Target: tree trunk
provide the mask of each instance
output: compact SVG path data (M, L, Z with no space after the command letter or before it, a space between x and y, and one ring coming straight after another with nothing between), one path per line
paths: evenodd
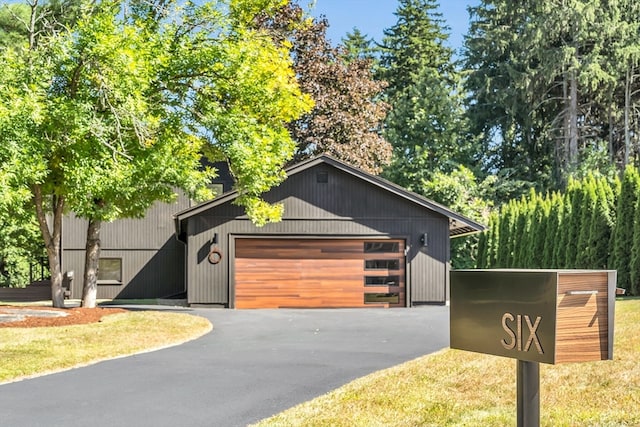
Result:
M52 196L53 217L51 223L52 230L49 227L43 205L43 200L42 189L39 185L35 185L32 189L37 221L44 241L47 253L51 278L51 286L52 306L58 308L64 308L64 296L62 288L62 272L60 251L61 249L61 240L62 218L64 210L64 198L59 196Z
M91 308L96 307L97 284L99 260L101 248L100 236L101 220L90 219L88 224L86 244L84 277L82 299L81 306Z
M568 108L565 108L563 118L563 133L561 155L561 159L560 166L566 168L568 164L569 150L569 121ZM563 99L565 103L568 103L568 88L567 75L565 70L563 77ZM564 175L565 171L561 171L561 175L563 178L563 184L565 184L566 178Z
M569 171L574 173L577 168L578 164L578 94L576 70L570 71L569 92L570 101L569 110L569 135L568 158Z
M624 138L625 142L624 151L624 162L623 167L625 167L629 164L629 160L631 145L630 137L631 133L630 124L631 94L631 79L630 72L631 71L627 70L625 81L625 96L624 119Z

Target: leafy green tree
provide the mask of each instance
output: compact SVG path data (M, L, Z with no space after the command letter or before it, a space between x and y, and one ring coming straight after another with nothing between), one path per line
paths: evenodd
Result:
M130 8L118 1L85 4L87 12L76 25L40 38L37 44L3 50L0 65L0 174L12 172L10 186L16 191L30 193L49 260L54 306L63 306L59 252L62 217L67 209L88 220L83 305L94 306L101 223L124 217L140 217L155 200L170 201L175 197L174 188L180 188L197 198L208 195L205 185L213 171L199 168L202 149L214 160L227 158L241 196L237 199L257 225L277 219L282 208L262 201L259 195L284 179L282 168L296 147L284 126L309 108L312 102L299 91L286 47L275 44L261 32L249 27L255 15L280 5L278 1L231 0L226 4L207 3L183 8L170 4L134 4Z
M22 287L28 284L30 279L30 265L44 256L44 252L39 237L39 231L33 212L29 207L29 195L25 192L20 193L12 190L8 184L12 179L11 172L0 173L0 185L2 197L0 199L0 286Z
M476 185L476 180L471 170L461 166L450 174L439 172L433 174L431 181L424 183L422 193L427 197L479 222L484 222L488 216L490 206L483 197L481 186ZM478 247L480 236L476 235L458 237L452 240L451 245L452 258L451 263L454 268L472 268L477 265Z
M27 44L36 45L38 37L58 31L67 26L73 26L80 16L82 0L35 0L24 3L18 3L8 2L0 4L0 47L16 46Z
M0 204L0 284L15 286L26 286L31 279L30 267L39 263L45 254L33 211L28 208L31 202L29 196L25 199L8 186L8 180L3 180L0 190L3 199ZM73 25L79 14L80 0L54 0L42 3L38 1L26 3L8 3L0 4L0 49L13 48L36 44L39 37L59 31L66 25Z
M640 196L640 175L636 167L628 165L625 169L621 185L621 190L617 205L616 222L612 237L613 243L613 248L609 262L610 268L617 270L617 285L631 292L631 283L630 270L632 251L634 244L634 228L633 221L636 216L635 210Z

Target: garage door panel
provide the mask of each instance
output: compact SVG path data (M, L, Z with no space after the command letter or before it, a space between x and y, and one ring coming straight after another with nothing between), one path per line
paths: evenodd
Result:
M400 240L389 240L378 243L360 239L261 239L237 238L236 242L235 271L235 304L237 308L279 308L325 307L404 306L404 242ZM378 280L395 286L365 286L367 276L381 276L385 278ZM398 252L380 251L380 248L391 248ZM367 248L379 251L366 253Z

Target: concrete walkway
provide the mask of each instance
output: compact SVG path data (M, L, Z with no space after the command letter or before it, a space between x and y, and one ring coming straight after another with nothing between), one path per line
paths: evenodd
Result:
M78 369L0 386L0 424L8 426L90 426L94 427L139 426L245 426L332 390L354 379L435 351L448 346L448 307L435 306L404 309L286 310L253 310L197 309L188 311L210 319L215 329L200 339L172 348L104 362Z

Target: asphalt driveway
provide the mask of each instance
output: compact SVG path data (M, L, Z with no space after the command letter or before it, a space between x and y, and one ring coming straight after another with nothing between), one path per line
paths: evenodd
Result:
M408 309L274 310L256 310L194 309L189 312L208 318L214 326L214 330L200 339L172 348L99 363L91 366L0 386L0 424L6 426L90 426L94 427L137 426L244 426L316 397L366 374L401 363L448 346L448 306L430 306Z

